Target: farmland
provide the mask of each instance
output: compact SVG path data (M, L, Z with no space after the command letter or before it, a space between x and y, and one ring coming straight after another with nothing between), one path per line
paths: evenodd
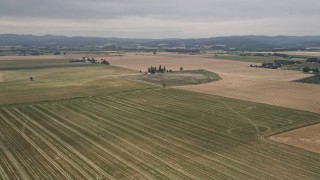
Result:
M305 149L313 152L320 153L320 134L318 133L320 129L320 124L316 124L316 125L309 126L302 128L297 129L287 132L275 135L270 137L271 139L276 141L279 142L291 145L297 147Z
M250 56L244 56L228 54L218 54L220 55L210 56L208 57L211 58L224 60L228 60L239 61L245 62L260 63L273 62L275 60L281 59L283 58L275 57L268 57Z
M117 67L98 64L86 64L70 63L65 60L56 60L56 63L49 63L50 60L29 60L27 59L23 61L26 65L24 70L20 63L15 64L10 60L4 62L0 60L0 64L6 64L6 70L0 71L2 75L2 81L0 85L0 104L7 104L28 102L52 100L73 98L103 94L113 93L121 91L144 88L148 87L148 85L135 83L124 80L119 76L137 74L138 71L131 70ZM30 76L34 77L33 81L28 80Z
M291 82L295 80L311 76L298 71L265 69L259 68L251 68L250 65L255 63L205 58L197 56L175 55L139 56L141 55L127 55L123 57L113 57L108 59L111 63L117 66L138 70L142 69L146 69L151 66L165 64L168 69L177 70L182 67L186 70L202 69L216 73L223 78L223 80L211 83L187 86L180 86L177 88L186 90L232 98L262 103L289 108L315 112L320 112L320 86L312 84L306 84Z
M146 74L127 76L126 79L131 80L137 81L148 82L160 85L171 86L187 85L194 84L202 84L217 81L221 79L221 78L218 74L211 72L203 70L189 70L185 71L175 71L167 73Z
M220 179L224 178L237 179L246 179L250 178L261 179L316 179L320 177L319 155L310 152L268 141L264 137L271 134L297 127L320 122L320 118L318 114L302 112L259 104L176 90L154 89L126 92L106 96L20 105L2 106L0 111L1 123L1 176L12 179L24 177L28 179L70 178L145 179Z
M320 179L320 154L277 142L269 138L277 134L302 127L320 123L320 115L313 112L303 111L214 95L157 86L134 81L128 81L123 77L140 74L135 69L148 67L162 61L171 70L182 66L186 69L192 69L193 64L188 57L178 56L171 62L173 57L161 56L147 57L149 62L139 56L126 56L131 62L131 69L114 66L107 66L99 64L79 66L67 64L63 67L64 60L57 60L60 64L56 66L44 59L24 60L28 65L26 69L11 64L4 70L0 72L4 74L11 73L19 77L31 76L25 72L35 73L46 72L35 77L34 81L24 78L14 78L10 81L0 82L0 179ZM245 71L234 68L221 70L222 65L212 60L196 57L198 61L197 69L204 65L211 69L217 68L218 74L228 78L227 71L237 72L234 76L238 76ZM282 79L290 80L301 75L288 72ZM113 63L125 63L123 57L115 57L108 59ZM268 70L263 72L250 78L262 78ZM230 61L225 64L234 63L238 66L243 62ZM259 71L255 68L250 68L249 73ZM224 79L211 84L225 81ZM40 64L47 63L46 67Z

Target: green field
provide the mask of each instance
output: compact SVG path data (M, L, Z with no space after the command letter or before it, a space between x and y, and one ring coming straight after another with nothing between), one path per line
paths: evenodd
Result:
M210 58L226 60L241 61L245 62L260 63L264 63L273 62L275 60L284 59L280 57L268 57L250 56L243 56L227 54L221 54L217 55L207 56Z
M0 83L0 179L300 179L320 179L319 154L271 141L267 136L320 122L319 114L209 95L155 86L123 79L121 76L138 73L135 71L106 65L93 65L84 67L63 67L37 68L33 71L43 71L49 73L37 76L33 82L25 78Z

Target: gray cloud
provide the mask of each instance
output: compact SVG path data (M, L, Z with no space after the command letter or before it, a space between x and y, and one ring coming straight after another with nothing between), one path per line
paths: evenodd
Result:
M118 36L130 36L135 34L140 37L145 33L146 37L163 34L162 36L201 37L223 35L261 34L274 35L280 34L301 35L320 35L315 29L320 29L319 17L320 1L316 0L268 0L270 1L261 0L169 0L68 0L0 0L0 23L2 27L1 33L5 33L9 30L19 33L23 33L22 26L29 33L33 33L44 34L51 33L55 34L59 33L64 34L91 35L93 36L97 34L107 36L114 33ZM53 28L47 28L54 24ZM26 24L23 22L30 22Z

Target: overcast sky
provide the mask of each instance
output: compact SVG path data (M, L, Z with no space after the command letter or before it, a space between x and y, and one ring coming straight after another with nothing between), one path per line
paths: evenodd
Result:
M194 38L237 35L320 35L320 0L0 0L0 34L9 33L43 35L48 34L74 36L92 36L115 37L144 38Z

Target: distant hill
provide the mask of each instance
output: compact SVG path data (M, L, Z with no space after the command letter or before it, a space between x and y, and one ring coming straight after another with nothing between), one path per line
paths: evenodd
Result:
M304 49L310 47L320 47L320 36L252 36L238 36L216 37L210 38L188 39L138 39L116 38L90 37L78 37L80 36L72 37L62 36L46 35L42 36L7 34L0 34L0 46L39 46L52 47L56 46L71 47L84 47L89 46L112 45L118 46L141 47L155 47L164 46L169 48L180 47L199 47L208 46L214 49L224 48L227 49L233 48L238 49L282 49L280 48L289 49Z
M109 44L131 44L142 43L146 41L144 40L136 39L114 38L89 37L83 37L77 36L73 37L61 36L47 35L41 36L27 35L5 34L0 34L0 45L5 46L3 45L10 46L15 46L19 45L26 46L63 46L76 47L91 46Z

